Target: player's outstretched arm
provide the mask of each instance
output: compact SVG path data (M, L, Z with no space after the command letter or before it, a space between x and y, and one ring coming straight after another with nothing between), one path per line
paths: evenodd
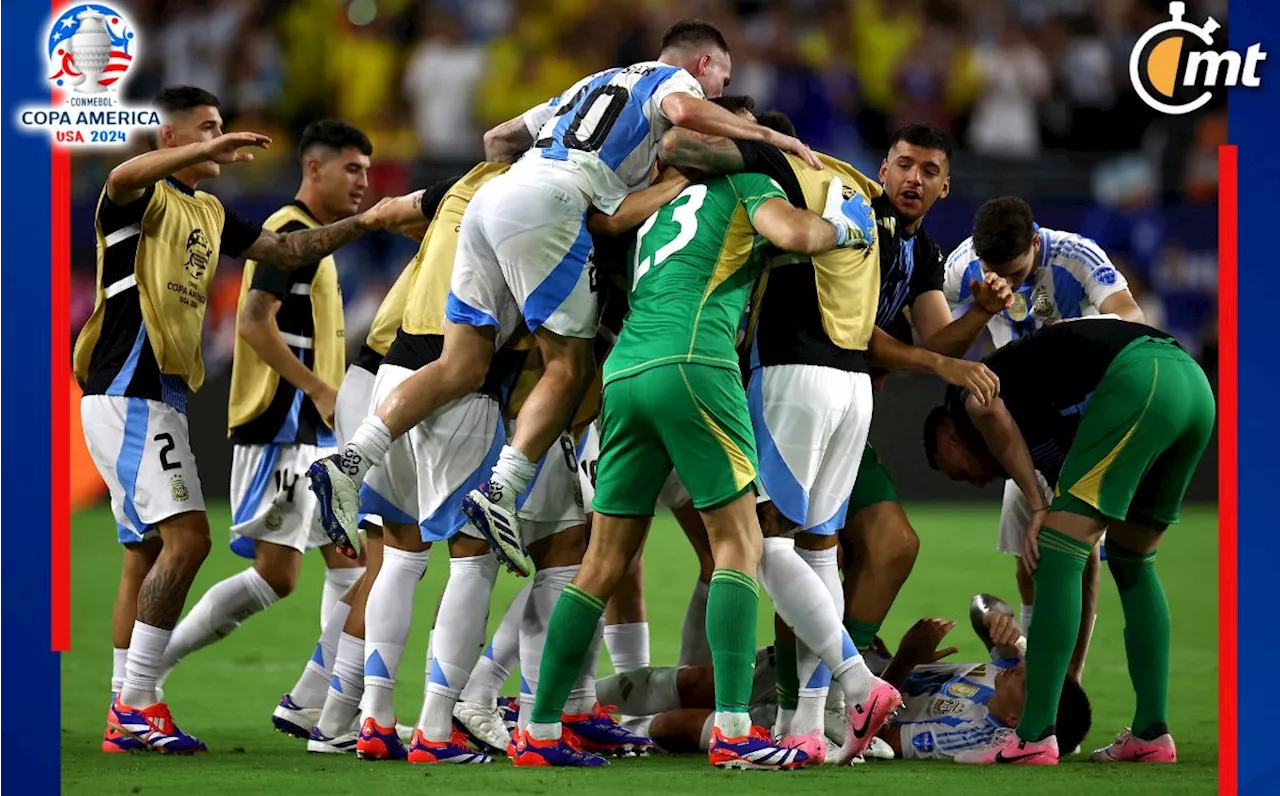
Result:
M706 134L741 140L759 141L770 144L781 150L797 155L812 167L820 169L825 168L809 148L793 136L784 135L740 116L707 100L682 92L673 92L662 100L662 110L673 125Z
M986 327L991 318L1012 304L1012 292L1006 280L989 271L982 281L972 280L969 287L974 300L966 312L952 321L950 308L942 291L930 290L919 295L912 304L911 320L923 347L948 357L962 357L971 347Z
M1099 315L1115 315L1118 319L1137 323L1145 323L1145 315L1129 290L1122 290L1110 295L1098 306Z
M991 403L999 393L999 379L985 364L944 356L924 348L905 344L877 327L874 331L867 351L876 364L889 371L908 371L934 374L947 383L964 388L984 403Z
M248 132L224 134L210 141L159 149L135 157L114 168L107 178L107 195L114 204L123 205L136 200L153 184L187 167L206 161L212 161L222 164L253 161L252 153L238 151L243 147L269 148L272 139L264 135Z
M288 269L303 267L322 259L366 232L383 227L381 209L393 199L384 198L373 207L360 214L320 227L283 233L263 229L258 239L241 255L246 258L266 261L278 267Z
M637 228L662 207L674 199L689 186L690 180L676 168L666 168L659 173L658 178L650 187L628 194L612 215L592 211L588 219L588 228L591 233L612 236L616 236Z
M814 254L826 251L834 247L837 241L837 229L835 224L812 212L797 208L783 198L771 198L758 207L750 220L754 228L772 244L786 251L807 254Z
M238 334L261 358L264 362L289 383L300 390L313 401L325 422L332 426L337 391L317 375L291 352L279 331L276 317L282 301L266 290L249 289L237 326ZM260 263L258 267L270 267Z
M737 144L728 137L701 133L691 130L677 127L666 132L660 142L660 159L664 164L689 172L711 175L723 175L739 173L745 170L745 160Z

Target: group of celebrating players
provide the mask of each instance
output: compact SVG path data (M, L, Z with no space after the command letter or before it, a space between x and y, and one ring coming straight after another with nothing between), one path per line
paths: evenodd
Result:
M657 60L601 72L484 135L486 160L462 176L360 211L373 149L364 133L336 119L310 124L298 145L303 178L295 200L258 225L240 218L196 185L272 143L258 133L223 133L218 98L194 86L163 89L157 149L114 168L97 205L98 300L74 351L87 444L109 490L125 558L112 623L115 654L104 751L201 752L205 744L177 727L162 696L163 681L184 656L223 637L294 590L304 552L318 547L327 563L319 640L299 679L273 711L275 728L306 740L307 751L430 764L483 764L505 755L517 766L594 766L653 747L704 750L718 768L789 769L875 757L943 757L970 764L1054 764L1084 739L1090 711L1079 682L1093 622L1101 547L1120 592L1136 707L1132 728L1092 755L1096 762L1173 762L1177 755L1166 725L1170 620L1153 560L1213 429L1215 403L1204 373L1170 336L1147 326L1122 277L1092 240L1038 227L1022 199L992 199L976 215L973 234L946 259L921 224L950 187L950 141L925 124L898 131L875 180L800 143L786 117L724 92L732 68L728 46L714 26L686 19L667 31ZM876 634L915 562L919 541L868 438L875 389L893 369L934 373L951 386L923 433L930 466L976 484L1007 478L999 549L1017 556L1022 616L985 597L973 622L993 656L980 664L937 664L950 623L922 619L892 656ZM231 548L253 565L211 587L178 622L211 540L184 405L203 380L200 326L219 255L245 258L227 426L233 445ZM675 667L650 667L641 552L657 503L672 509L700 563ZM422 241L381 306L358 359L347 368L334 250L375 228ZM414 727L397 725L392 693L433 543L447 545L450 572L430 637L423 708ZM490 597L501 565L528 581L485 646ZM757 602L761 585L777 609L775 643L756 650ZM595 680L602 638L618 674ZM518 665L520 697L499 696Z

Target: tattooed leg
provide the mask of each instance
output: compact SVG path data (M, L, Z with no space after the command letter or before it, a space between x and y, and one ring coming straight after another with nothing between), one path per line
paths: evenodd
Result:
M190 512L167 519L158 525L162 548L138 590L136 619L131 632L120 702L138 709L157 703L156 686L161 668L161 662L173 628L181 614L187 594L199 569L210 549L210 542L207 518L203 512Z

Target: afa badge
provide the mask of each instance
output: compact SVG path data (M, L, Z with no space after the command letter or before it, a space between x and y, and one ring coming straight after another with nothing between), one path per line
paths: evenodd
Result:
M180 474L175 474L170 480L171 496L174 501L179 503L186 502L190 497L188 489Z

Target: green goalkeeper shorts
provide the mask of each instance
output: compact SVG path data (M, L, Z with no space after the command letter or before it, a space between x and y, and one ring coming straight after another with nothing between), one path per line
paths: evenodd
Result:
M700 364L673 364L654 367L605 385L600 418L600 445L593 510L597 513L616 516L653 516L656 499L673 468L682 480L696 509L711 510L726 505L751 490L757 477L758 463L745 392L738 371Z
M1131 521L1160 531L1178 521L1182 502L1197 465L1210 440L1216 413L1215 400L1206 375L1192 357L1171 341L1143 337L1130 343L1112 362L1088 402L1059 477L1052 508L1101 519Z
M861 510L882 502L900 502L890 474L883 464L874 448L868 443L864 449L855 484L850 496L847 515L849 522Z

